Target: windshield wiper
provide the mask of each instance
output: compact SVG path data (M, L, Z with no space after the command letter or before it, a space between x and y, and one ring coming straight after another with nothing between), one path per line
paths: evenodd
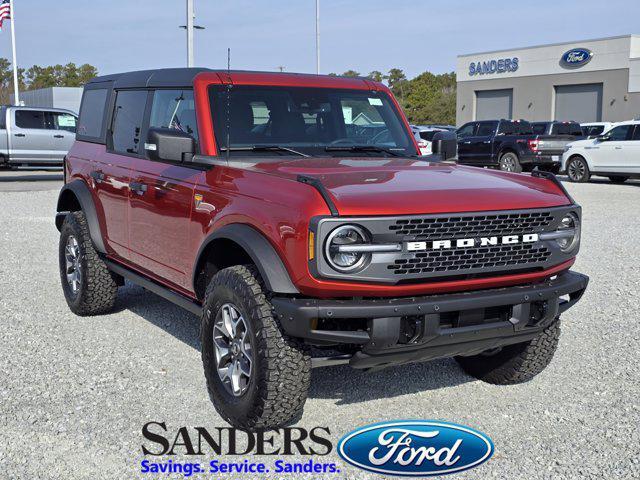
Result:
M287 147L276 145L254 145L252 146L230 147L231 148L223 147L220 148L221 151L227 151L227 150L231 152L236 151L254 151L258 152L263 151L278 151L291 153L297 155L304 157L311 157L309 155Z
M325 151L329 152L334 151L340 151L363 152L376 152L387 153L393 156L400 157L413 157L410 155L396 152L392 150L387 148L374 145L345 145L343 146L337 145L333 146L329 146L325 147Z

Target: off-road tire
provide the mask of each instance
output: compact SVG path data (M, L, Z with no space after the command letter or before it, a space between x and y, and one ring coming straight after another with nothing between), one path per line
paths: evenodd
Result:
M110 272L104 262L99 256L94 247L91 239L86 218L83 211L71 212L66 216L61 229L59 248L59 265L62 287L66 301L71 311L77 315L84 316L103 314L112 311L116 300L118 287L115 275ZM65 250L69 235L75 236L79 246L82 277L78 290L75 294L66 279Z
M560 334L560 321L558 320L546 328L536 337L528 342L506 346L493 355L458 356L456 359L465 372L476 378L491 384L502 385L518 384L529 381L544 370L550 363L557 348Z
M568 178L571 182L580 183L585 183L589 181L591 175L589 169L588 165L586 161L583 157L579 156L575 156L570 158L566 166L566 173Z
M257 271L254 266L234 266L218 271L210 281L206 291L201 326L202 358L209 396L217 412L230 424L243 430L274 429L292 424L301 417L310 384L311 370L310 349L299 340L285 335L273 315L272 308ZM234 396L224 386L217 371L213 332L217 311L228 302L237 307L244 318L251 336L251 349L253 353L252 370L246 391L240 396Z
M625 182L630 178L626 176L619 176L615 175L617 176L610 176L608 177L611 182L613 183L620 184Z
M503 171L511 172L516 173L522 173L523 169L517 154L513 152L506 152L500 156L499 163L499 169Z

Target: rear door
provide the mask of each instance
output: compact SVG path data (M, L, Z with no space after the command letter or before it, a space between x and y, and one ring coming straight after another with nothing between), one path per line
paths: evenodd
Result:
M465 163L473 161L473 154L471 150L471 139L474 137L478 124L477 122L472 122L465 124L457 130L458 148L458 159L461 163Z
M179 164L150 160L146 155L144 150L139 150L140 156L136 158L131 171L132 184L136 186L130 190L129 233L132 262L157 277L187 290L190 286L191 279L192 257L189 253L188 235L191 210L194 203L194 191L196 183L203 178L202 171ZM150 92L149 98L150 110L147 123L149 127L171 128L190 134L197 140L197 129L193 91L189 89L163 89ZM146 138L147 126L141 134Z
M147 90L120 90L115 92L115 98L112 109L111 118L107 131L106 149L94 159L94 169L91 173L95 180L95 189L100 203L104 211L105 232L109 245L121 258L129 259L130 255L129 246L129 229L128 214L130 174L132 165L136 159L142 158L142 147L140 135L142 128L145 111L147 94Z
M478 127L475 135L471 140L471 147L474 157L474 162L485 164L489 164L492 160L492 146L498 123L497 121L483 121L478 123Z

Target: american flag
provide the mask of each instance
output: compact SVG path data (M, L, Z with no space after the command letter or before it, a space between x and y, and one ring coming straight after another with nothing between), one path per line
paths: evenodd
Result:
M5 19L10 19L11 17L11 11L10 0L3 0L0 4L0 30L1 30L3 23Z

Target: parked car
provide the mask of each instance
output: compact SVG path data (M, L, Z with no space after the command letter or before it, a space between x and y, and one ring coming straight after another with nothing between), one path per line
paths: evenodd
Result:
M432 155L432 141L434 136L437 132L450 131L444 128L425 126L421 126L411 125L411 129L415 137L419 147L421 155Z
M0 167L33 166L61 166L64 158L75 139L77 117L73 112L61 109L14 106L0 106Z
M469 374L493 384L514 384L532 379L548 365L559 343L559 316L579 300L589 278L569 270L579 250L581 211L554 176L540 171L528 177L421 159L410 127L387 86L365 79L282 73L212 71L204 69L169 69L110 75L93 79L84 89L77 138L65 161L65 182L57 203L60 279L67 304L78 316L113 312L119 286L127 279L201 316L201 354L210 398L222 417L236 427L253 430L280 428L301 416L314 367L345 364L358 369L373 369L442 357L454 357ZM375 133L350 127L365 120L389 131L382 144Z
M457 129L456 127L452 125L436 124L424 124L426 125L422 125L422 127L429 128L433 128L443 130L452 131L456 131Z
M463 164L488 167L497 167L504 171L519 172L532 169L537 166L541 169L553 172L558 172L560 168L560 160L566 144L576 139L569 135L535 135L530 123L523 120L509 120L501 119L470 122L457 129L458 145L458 161Z
M547 121L543 122L531 122L533 133L537 135L554 135L573 136L575 141L585 136L580 124L578 122L570 121Z
M630 178L640 178L640 121L627 121L618 123L612 128L593 138L578 141L568 144L562 158L562 166L569 179L574 182L588 182L591 175L607 176L613 183L621 183Z
M592 122L588 123L580 123L583 132L583 136L587 138L593 138L603 133L611 128L615 124L611 122Z

